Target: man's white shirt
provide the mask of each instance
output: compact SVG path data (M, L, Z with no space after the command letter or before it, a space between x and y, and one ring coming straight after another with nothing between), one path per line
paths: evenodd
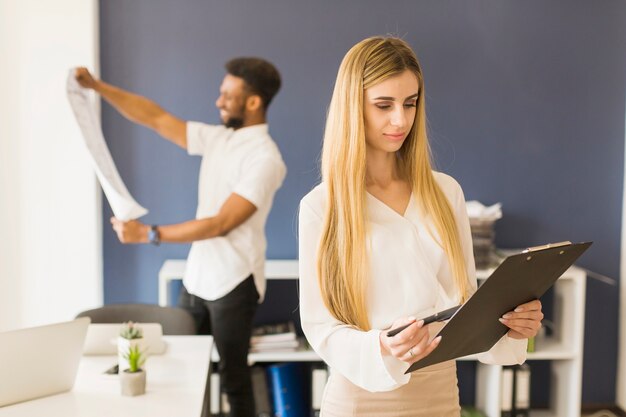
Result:
M271 208L275 192L280 188L286 175L286 167L277 146L268 133L268 124L260 124L235 130L222 126L187 122L187 149L189 154L203 156L199 175L197 219L216 216L224 203L233 192L246 199L258 209L252 216L225 236L193 242L188 258L184 280L184 285L190 293L207 300L215 300L227 294L252 273L261 302L264 296L266 287L264 272L266 241L264 231L266 220Z

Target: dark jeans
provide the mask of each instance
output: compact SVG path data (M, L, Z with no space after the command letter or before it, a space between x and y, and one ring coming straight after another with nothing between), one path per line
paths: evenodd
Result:
M219 368L221 390L227 394L230 407L230 417L251 417L255 416L255 410L250 371L247 361L253 319L258 303L259 297L252 274L234 289L222 298L212 301L208 301L194 295L189 294L183 285L177 305L190 311L194 316L200 334L207 334L210 329L220 356Z

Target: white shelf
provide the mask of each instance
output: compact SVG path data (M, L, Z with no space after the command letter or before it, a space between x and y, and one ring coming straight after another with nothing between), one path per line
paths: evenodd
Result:
M252 364L263 362L319 362L323 360L312 350L308 349L301 349L296 351L280 351L264 352L250 353L248 356L248 362ZM214 363L219 361L219 354L216 349L212 349L211 359Z
M582 377L582 362L585 304L586 275L583 269L572 266L557 281L554 286L554 322L556 327L552 337L537 340L537 352L528 354L528 361L541 360L549 361L551 369L551 410L531 410L531 417L580 417ZM500 417L500 385L502 366L479 363L477 367L476 390L476 406L484 411L488 417ZM304 349L296 351L253 353L249 354L249 363L268 362L316 362L321 360L314 351ZM159 304L167 305L167 285L171 280L182 279L186 264L184 260L166 260L159 273ZM298 260L267 260L266 265L266 279L298 279ZM477 270L477 279L483 280L489 277L494 269ZM212 361L220 360L217 351L213 348ZM458 360L476 360L476 354Z
M566 344L558 341L546 339L539 339L535 342L540 346L538 346L536 352L528 353L527 360L568 360L575 359L579 354Z
M251 353L249 356L249 361L254 363L261 362L320 362L321 358L312 350L302 350L300 351L269 352L257 353Z
M186 260L180 259L170 259L165 261L159 271L158 277L159 281L158 298L159 305L163 306L167 306L169 295L169 283L174 280L181 280L184 276L186 265ZM267 279L274 280L282 280L297 279L299 274L298 269L298 260L267 260L265 266L265 274Z
M575 358L579 355L567 345L558 341L547 339L541 339L536 342L538 345L536 352L528 353L527 360L570 360ZM463 361L477 361L478 355L470 355L459 358L456 360Z
M264 362L318 362L322 360L316 352L311 349L301 349L296 351L291 350L256 353L249 353L249 360L251 363ZM528 360L570 360L576 357L576 353L566 349L566 346L558 342L548 341L547 344L535 352L528 354ZM470 355L457 359L461 361L477 361L477 355ZM216 362L219 361L219 355L214 348L212 356L212 360Z
M530 415L530 417L560 417L552 410L531 410Z

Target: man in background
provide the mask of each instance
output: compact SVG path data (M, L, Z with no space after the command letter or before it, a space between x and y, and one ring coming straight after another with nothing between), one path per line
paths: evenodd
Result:
M225 65L226 71L216 103L223 125L210 125L182 120L166 111L153 101L96 79L84 68L76 69L76 79L83 87L93 89L129 120L154 130L162 137L187 150L188 154L202 156L199 180L197 218L182 223L166 225L146 225L136 220L124 222L112 217L111 223L121 243L130 243L193 242L188 258L179 305L194 310L198 330L210 328L220 356L221 391L227 394L232 417L254 417L254 402L247 358L254 314L265 293L264 267L266 244L264 228L275 194L285 178L286 168L278 148L268 133L266 115L268 107L281 85L280 74L270 62L257 58L235 58Z

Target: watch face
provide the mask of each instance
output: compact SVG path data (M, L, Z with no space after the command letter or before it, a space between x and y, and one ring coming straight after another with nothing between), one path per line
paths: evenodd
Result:
M149 231L148 236L149 242L155 245L157 245L160 243L159 234L157 227L158 226L152 226Z

